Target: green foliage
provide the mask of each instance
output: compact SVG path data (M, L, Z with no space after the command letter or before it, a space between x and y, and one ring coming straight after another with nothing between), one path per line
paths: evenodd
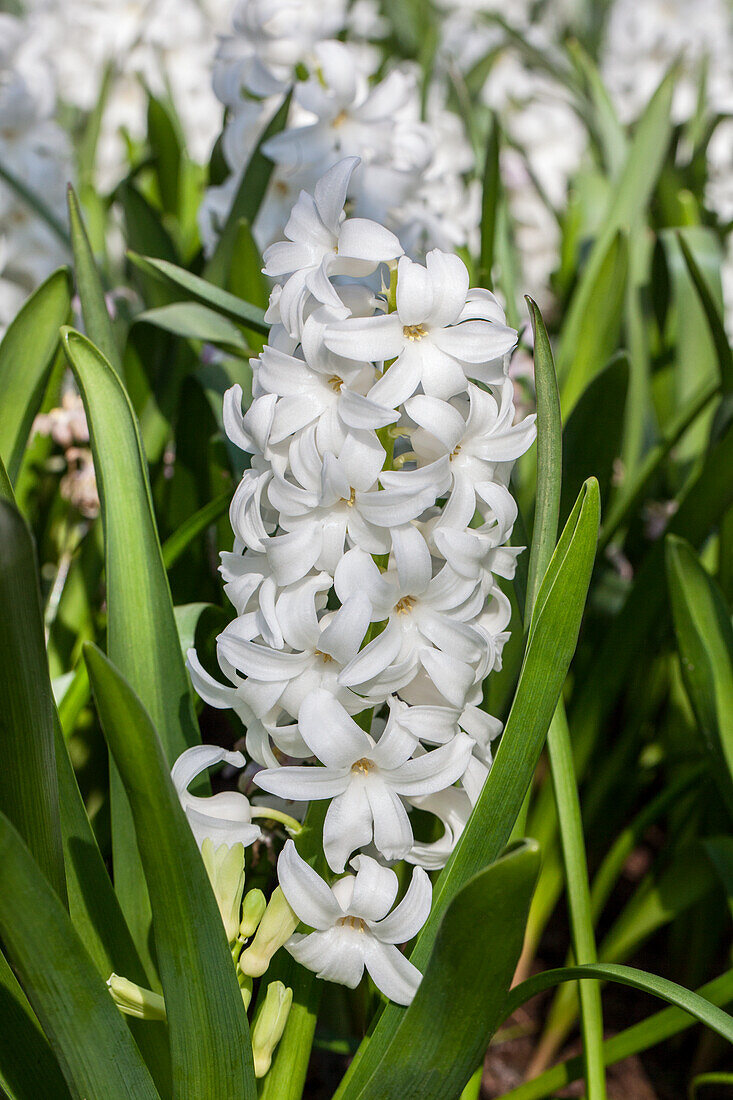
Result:
M98 649L86 647L85 657L104 733L130 804L137 843L151 901L155 944L169 1024L174 1093L181 1100L209 1095L234 1100L250 1100L256 1096L247 1021L218 909L200 855L171 781L165 751L139 698L114 666Z
M232 545L226 509L248 459L223 436L222 394L236 382L251 401L251 367L270 330L256 219L274 170L263 143L285 125L290 100L275 115L244 172L217 248L206 261L196 220L205 184L222 182L220 147L207 170L191 161L173 101L148 94L147 134L130 143L130 172L109 197L93 188L97 144L113 71L106 72L97 108L78 122L78 195L69 192L69 233L5 166L0 175L69 249L86 337L71 329L72 279L60 268L30 296L0 342L0 958L0 1089L11 1100L116 1098L302 1100L314 1041L319 1059L357 1052L336 1094L340 1100L477 1099L482 1057L501 1022L530 997L550 989L529 1079L506 1094L507 1100L541 1100L582 1076L589 1100L603 1100L606 1066L679 1035L677 1092L703 1098L731 1082L692 1026L695 1020L732 1041L733 971L716 974L727 955L733 906L733 627L733 360L721 299L725 230L706 206L706 149L718 121L709 117L703 77L697 111L683 127L671 121L678 71L673 67L632 125L622 123L596 63L605 5L580 5L588 19L560 49L542 52L499 16L486 16L499 43L463 77L450 73L449 106L462 114L477 156L473 183L481 197L480 237L465 257L474 281L504 299L510 323L521 329L522 227L503 159L518 157L532 180L532 159L480 95L507 42L531 68L560 85L588 134L588 155L559 210L536 187L561 238L547 309L528 300L532 334L523 329L515 365L533 344L534 380L516 376L517 397L537 411L537 453L517 465L511 488L520 506L515 545L527 544L513 580L500 580L515 613L502 667L484 686L484 705L506 723L488 779L447 866L435 876L433 911L409 953L425 977L409 1009L382 1003L368 982L352 994L320 981L280 950L252 1000L252 1019L271 980L293 989L293 1006L267 1076L255 1084L247 1015L207 873L169 778L170 765L183 749L203 739L231 745L246 733L238 717L194 701L181 652L194 643L209 670L216 635L232 616L216 574L216 551ZM84 403L101 510L83 516L60 488L63 445L31 433L35 416L60 404L65 357ZM383 4L386 52L417 63L425 110L440 32L437 8L420 0ZM600 996L610 980L669 1001L669 1006L606 1038ZM104 984L112 971L164 995L168 1023L122 1018ZM548 923L569 924L566 967L534 974ZM302 857L322 871L323 804L314 804L296 841ZM281 833L253 864L251 885L270 891ZM576 1028L582 1041L581 1055L547 1069ZM125 258L106 244L117 210L124 221ZM664 978L623 964L664 958Z

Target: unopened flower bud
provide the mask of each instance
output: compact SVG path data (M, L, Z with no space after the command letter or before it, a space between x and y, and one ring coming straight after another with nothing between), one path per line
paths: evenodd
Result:
M245 894L239 933L241 939L248 939L254 934L262 919L266 909L267 903L265 896L260 889L252 889Z
M215 848L212 839L207 836L202 843L201 852L216 898L229 943L234 943L239 933L241 904L245 878L245 862L244 847L241 842L232 845L222 844Z
M257 1013L252 1030L252 1043L255 1077L260 1078L266 1075L270 1067L273 1053L282 1036L292 1003L293 995L292 989L285 986L280 980L268 984L265 999Z
M166 1012L164 1000L162 996L127 979L113 973L106 982L107 986L118 1009L124 1014L141 1019L165 1021L166 1017Z
M265 973L274 954L290 937L297 927L298 919L288 903L281 889L277 887L272 894L251 945L240 955L239 966L242 972L253 977L259 977Z

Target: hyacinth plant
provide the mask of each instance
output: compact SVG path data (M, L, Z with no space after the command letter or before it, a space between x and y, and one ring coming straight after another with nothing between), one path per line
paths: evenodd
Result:
M500 1095L482 1080L483 1059L516 1035L535 1035L523 1005L544 992L543 1022L525 1079L501 1093L519 1100L550 1096L581 1076L590 1100L605 1100L609 1065L686 1033L685 1062L675 1088L719 1083L733 1027L728 911L731 893L733 638L730 623L733 363L719 304L717 229L698 182L708 137L672 120L678 72L666 76L630 130L618 118L591 57L573 45L573 77L548 61L541 86L565 80L602 168L579 179L561 233L548 326L532 298L519 316L515 279L532 283L526 207L498 166L518 152L510 115L506 142L486 108L485 63L457 53L465 11L445 17L445 42L426 58L404 25L295 2L238 4L233 36L221 40L214 86L227 108L224 181L214 156L205 193L162 101L150 96L146 150L109 203L122 211L129 251L124 262L104 255L105 201L85 190L87 229L74 191L68 196L73 277L65 267L50 275L11 322L0 347L0 1091L10 1098L467 1099ZM602 983L622 984L642 1019L610 1037ZM461 111L452 114L429 92L429 76L450 69ZM486 141L482 180L470 173L466 115ZM374 58L377 30L408 65L385 75ZM579 1030L582 1053L552 1067L566 1040ZM55 249L66 234L54 190ZM62 448L68 471L59 485L52 447ZM414 61L419 58L426 87L421 115ZM539 65L530 43L519 43L523 65Z

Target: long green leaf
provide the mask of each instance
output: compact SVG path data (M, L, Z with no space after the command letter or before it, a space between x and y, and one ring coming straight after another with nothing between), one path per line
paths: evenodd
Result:
M169 570L192 543L223 515L227 512L231 499L231 494L227 492L213 499L183 522L177 530L163 543L162 550L165 567Z
M562 391L563 411L566 417L616 349L623 316L629 261L629 250L626 236L620 231L611 240L585 297L583 323L575 335L572 355L565 351L567 337L563 336L559 356L563 380Z
M170 305L145 311L135 318L136 323L146 322L173 334L185 338L207 342L241 354L248 350L248 346L240 330L229 319L199 303L175 303Z
M534 337L534 368L537 405L537 497L529 565L525 613L525 622L529 623L539 587L553 553L557 536L562 478L562 425L559 396L553 355L544 321L537 305L530 297L526 296Z
M254 1100L256 1093L247 1019L218 908L202 860L170 778L170 766L155 729L142 704L115 666L94 645L86 644L84 653L101 724L130 802L138 847L146 876L153 912L153 928L169 1024L174 1086L176 1100L198 1100L208 1096L220 1100Z
M595 553L599 519L598 483L591 479L584 487L561 536L538 595L530 626L528 644L518 688L495 760L480 797L448 863L435 886L432 911L410 958L420 968L426 964L441 919L453 897L469 878L496 860L509 840L542 749L576 644ZM365 1051L374 1043L376 1053L385 1048L401 1010L392 1004L384 1010L370 1039L362 1044L344 1082L355 1072Z
M503 1014L503 1006L521 949L525 920L540 863L539 847L533 841L523 841L465 884L445 911L418 991L384 1046L371 1043L345 1088L335 1094L341 1100L441 1100L458 1095L475 1070ZM491 936L476 936L480 927L492 929Z
M104 532L108 619L107 643L109 655L137 692L151 716L160 735L169 765L186 748L199 740L187 678L179 646L169 587L155 524L147 472L137 422L128 397L113 368L85 337L69 329L63 331L63 342L86 408L101 505ZM115 886L127 921L148 973L155 973L149 946L150 909L132 827L129 806L113 768L111 778L113 859Z
M2 1032L0 1036L0 1090L11 1100L36 1100L43 1095L51 1095L61 1100L69 1100L70 1093L55 1057L25 994L4 956L0 952L0 1003L2 1007Z
M538 994L563 982L586 978L595 978L601 980L611 980L658 997L682 1009L733 1044L733 1017L708 1001L703 997L667 979L631 967L608 963L568 967L543 972L523 982L512 990L505 1004L504 1011L505 1018L513 1014L517 1008Z
M706 572L689 545L678 537L669 536L666 543L666 558L675 630L681 659L682 676L711 762L711 771L729 811L733 817L733 731L731 720L733 713L733 626L723 596L715 582Z
M54 722L63 845L71 921L102 978L106 980L113 972L145 986L150 983L126 923L85 808L58 718ZM143 1021L128 1017L127 1022L162 1097L171 1096L170 1057L166 1026L159 1022Z
M58 329L70 319L71 285L68 269L64 268L52 274L24 305L7 330L0 346L0 455L11 481L14 485L33 420L40 407L58 346Z
M270 327L264 319L264 313L262 309L242 300L236 296L168 261L146 256L140 256L130 251L127 258L141 270L153 275L178 290L183 290L189 298L209 306L219 313L264 335L268 334Z
M722 386L725 393L733 393L733 354L720 311L714 299L710 288L697 262L687 241L682 233L678 232L677 237L684 260L705 314L716 353Z
M669 1007L618 1033L604 1043L604 1058L606 1065L611 1065L637 1053L642 1052L691 1027L696 1023L696 1019L678 1007ZM576 1057L553 1067L538 1077L519 1086L504 1095L504 1100L539 1100L554 1094L571 1082L581 1077L583 1070L582 1058ZM725 973L697 990L697 994L715 1006L723 1006L733 1000L733 969Z
M53 699L49 682L35 550L31 534L20 514L8 502L0 501L0 693L0 752L3 760L0 769L0 809L13 822L61 900L66 902L66 883L62 849L53 729Z
M0 934L10 961L57 1056L74 1100L108 1097L118 1100L159 1100L154 1084L128 1029L62 905L7 818L0 813ZM46 1090L38 1095L53 1095Z
M574 294L563 326L561 345L558 360L558 370L562 380L576 355L576 349L587 325L587 310L613 241L619 231L634 226L647 207L668 149L671 135L671 104L676 72L670 71L665 77L649 103L637 126L624 166L614 186L607 211L600 221L602 228L596 238Z
M264 132L246 167L220 235L216 248L206 267L205 274L207 279L221 286L227 285L239 223L243 220L253 226L266 191L275 165L262 151L263 145L273 136L285 128L290 109L291 93L288 93Z
M501 184L499 165L500 141L500 128L497 116L492 114L486 147L482 187L481 230L478 272L478 284L491 289L492 270L494 261L496 228Z
M104 289L84 224L77 197L70 185L68 191L68 202L69 220L74 259L74 276L80 300L86 333L109 362L119 371L122 365L120 352L114 333L112 323L106 303Z

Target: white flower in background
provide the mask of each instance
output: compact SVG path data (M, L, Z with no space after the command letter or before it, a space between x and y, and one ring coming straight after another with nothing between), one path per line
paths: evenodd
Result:
M359 856L350 861L357 874L342 877L331 887L299 856L292 841L287 841L278 861L278 877L286 899L301 921L315 930L309 934L293 934L285 946L293 957L324 980L335 981L354 989L358 985L365 967L378 989L398 1004L410 1004L421 979L420 972L399 950L396 944L407 942L415 936L430 915L431 887L427 874L420 867L415 867L406 897L393 909L399 882L394 872L367 856Z
M245 757L239 752L229 752L215 746L198 745L185 750L176 761L171 772L171 777L197 843L201 847L207 838L217 847L223 844L229 846L240 843L246 846L260 838L261 828L251 823L251 809L248 799L239 792L226 791L207 797L194 796L189 792L188 787L199 774L213 765L223 762L241 769L245 764Z
M201 234L208 253L214 248L246 166L289 86L295 87L286 128L267 142L265 151L277 164L252 231L261 250L282 237L284 225L301 189L311 192L319 175L348 155L362 159L362 170L349 181L348 198L351 216L373 220L399 236L403 246L419 256L432 246L451 248L475 242L480 212L480 187L476 181L469 187L464 176L474 168L471 148L458 115L434 107L445 95L431 92L428 119L423 121L418 74L413 66L403 64L381 73L383 54L367 40L383 37L386 28L374 5L362 1L349 7L341 0L313 4L306 0L243 0L235 10L234 33L222 40L214 70L214 91L229 110L222 148L231 174L223 184L210 188L199 215Z
M65 222L66 185L71 177L71 151L67 137L53 119L56 102L56 90L53 72L27 22L0 12L0 163L45 204L58 221ZM0 333L13 317L25 298L55 268L68 259L66 247L39 214L3 180L0 184Z
M391 717L377 742L358 726L333 696L320 689L306 698L299 711L299 727L305 743L324 767L285 767L258 772L254 781L265 791L293 801L330 800L323 831L324 852L333 871L342 872L349 855L373 841L378 852L388 861L404 858L413 845L412 829L401 796L420 796L443 790L462 776L468 766L473 744L468 736L460 732L435 751L412 758L419 741Z
M146 87L163 100L171 99L180 120L189 150L196 161L207 159L221 125L222 112L211 87L211 68L216 46L216 32L225 28L230 8L229 0L99 0L74 0L74 4L58 0L31 0L28 17L32 32L56 72L60 97L65 103L89 112L97 105L106 71L109 75L97 153L97 177L101 188L112 188L126 172L125 132L138 141L145 135L147 106Z
M496 383L504 377L504 358L516 344L516 332L505 325L501 308L494 298L488 309L485 293L471 295L467 268L460 258L434 250L427 255L426 267L405 257L399 261L395 312L335 322L326 329L325 343L333 351L346 358L367 359L391 364L368 394L373 401L386 406L399 405L421 387L427 395L447 399L466 389L469 376L486 383Z

